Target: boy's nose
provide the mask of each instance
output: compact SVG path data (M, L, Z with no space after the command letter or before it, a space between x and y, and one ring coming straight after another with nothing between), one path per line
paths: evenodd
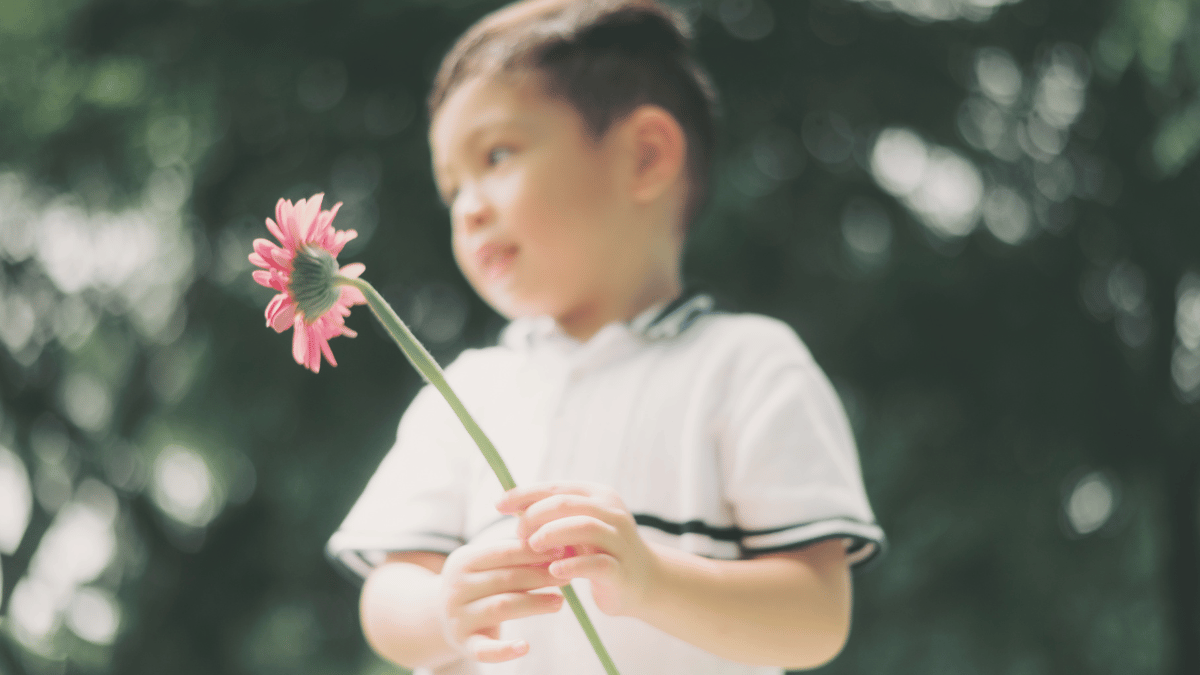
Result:
M473 231L485 225L489 217L489 208L477 189L473 187L463 186L456 197L455 206L463 226L469 231Z

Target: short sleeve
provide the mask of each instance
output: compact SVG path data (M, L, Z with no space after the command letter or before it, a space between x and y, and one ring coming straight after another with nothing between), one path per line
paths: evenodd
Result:
M435 389L427 385L416 396L401 419L395 444L389 451L343 522L326 545L329 557L357 576L364 577L376 566L382 563L387 553L403 551L428 551L448 554L464 543L465 486L460 438L454 434L458 424L448 406Z
M730 427L722 458L727 498L735 514L743 555L752 556L795 549L814 542L834 538L848 539L851 564L861 564L879 552L885 543L884 534L876 522L863 485L856 447L846 416L833 387L790 328L773 322L757 342L755 353L747 359L732 395Z

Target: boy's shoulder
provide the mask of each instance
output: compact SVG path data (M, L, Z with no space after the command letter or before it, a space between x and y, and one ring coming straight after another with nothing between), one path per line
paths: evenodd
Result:
M754 377L756 373L776 372L782 369L815 367L815 362L810 352L795 330L784 321L762 314L715 312L702 318L675 339L681 358L696 364L697 368L724 373L721 378Z
M809 357L807 348L794 329L782 320L762 314L746 313L715 312L705 317L700 335L712 341L729 344L735 348L752 349L780 349L797 352Z
M718 311L706 311L681 325L663 330L660 323L628 331L634 342L662 357L688 358L750 362L765 360L812 363L811 353L793 328L784 321L762 314ZM483 369L494 372L496 368L519 368L531 351L530 345L537 342L539 332L545 340L552 326L537 319L518 319L505 328L495 345L464 350L449 368L461 377Z

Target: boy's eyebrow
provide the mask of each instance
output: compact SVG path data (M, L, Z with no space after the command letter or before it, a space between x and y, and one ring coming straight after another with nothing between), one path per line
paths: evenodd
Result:
M477 143L480 136L498 127L518 127L522 126L513 120L511 115L504 113L496 113L474 120L468 127L459 144L459 149L470 147Z
M448 156L452 157L458 152L465 148L469 148L478 143L481 136L497 127L510 127L523 129L522 125L513 120L511 116L505 113L495 113L474 120L460 141L455 144ZM435 182L441 183L437 176L443 176L449 173L448 162L444 160L434 165Z

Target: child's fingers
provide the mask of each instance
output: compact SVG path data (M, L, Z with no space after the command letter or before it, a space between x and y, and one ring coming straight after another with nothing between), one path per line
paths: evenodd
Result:
M503 540L480 547L462 567L464 572L478 572L506 567L542 565L554 559L552 556L534 551L523 542L519 540Z
M562 607L563 596L557 593L522 593L503 593L483 598L470 603L463 608L465 619L460 625L468 633L473 633L483 628L497 626L504 621L542 614L555 613Z
M470 574L464 580L460 601L465 603L477 599L502 593L531 591L559 585L554 577L543 567L511 567Z
M478 661L488 663L496 663L511 660L524 655L530 650L527 642L523 640L496 640L480 634L475 634L468 638L465 645L466 650Z
M569 546L577 547L581 546L602 549L612 552L620 548L619 531L615 526L590 516L569 516L548 522L537 530L529 539L529 546L536 551L548 551Z
M496 509L505 514L515 514L525 510L531 505L543 499L558 494L570 494L584 496L594 495L597 486L588 483L564 481L560 482L536 484L529 486L519 486L506 492L496 504Z
M617 570L619 563L613 556L602 553L579 556L561 559L550 564L548 569L551 575L563 581L568 581L575 578L586 578L592 580L611 577Z
M548 522L572 516L590 516L617 527L624 521L631 520L631 516L623 506L614 506L593 497L570 494L557 494L538 501L525 510L519 518L518 536L526 539Z

